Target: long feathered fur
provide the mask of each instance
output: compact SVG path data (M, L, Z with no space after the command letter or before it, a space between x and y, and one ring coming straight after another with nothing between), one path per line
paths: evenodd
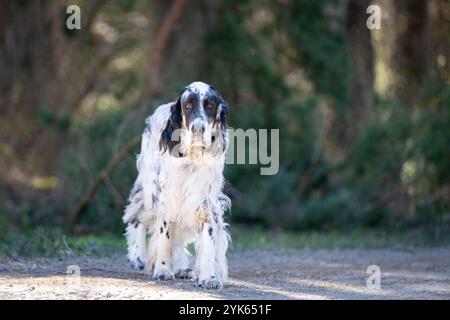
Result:
M220 287L227 277L228 273L226 254L230 238L223 217L224 213L230 209L231 201L222 191L224 183L223 171L225 162L225 153L227 144L226 123L227 106L225 101L218 111L218 120L212 124L211 129L217 128L220 132L204 154L201 163L193 163L189 156L171 156L175 144L179 144L179 155L186 154L186 128L183 128L180 107L180 98L176 101L159 106L154 113L146 121L147 126L142 136L141 151L137 158L138 175L130 194L122 221L127 224L126 233L128 248L128 259L133 267L147 270L160 279L170 277L171 270L176 274L190 269L189 265L192 258L185 250L186 245L191 242L196 242L196 258L193 274L205 286ZM173 259L161 260L161 251L167 251L167 242L170 241L170 254ZM180 130L179 139L174 141L172 135L175 130ZM210 259L214 260L212 268Z

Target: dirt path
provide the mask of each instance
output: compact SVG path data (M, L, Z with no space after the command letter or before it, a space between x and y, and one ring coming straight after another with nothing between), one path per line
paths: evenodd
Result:
M437 248L433 249L416 249L412 251L384 250L293 251L279 252L251 252L231 254L229 259L230 269L230 279L221 291L207 291L195 287L193 282L177 280L164 283L149 281L146 273L130 271L124 257L105 258L80 257L61 260L56 259L14 260L0 260L0 299L450 299L450 248ZM366 270L369 265L378 265L381 271L381 290L368 289L366 283L368 276ZM67 277L66 270L68 265L78 265L81 270L80 286L76 285L76 280Z

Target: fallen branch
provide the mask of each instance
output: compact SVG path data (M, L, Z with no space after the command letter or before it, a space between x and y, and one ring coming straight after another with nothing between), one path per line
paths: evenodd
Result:
M92 182L86 192L83 196L73 212L70 218L69 225L74 226L78 221L86 207L93 197L96 191L103 182L111 173L114 169L121 161L132 149L134 147L140 143L141 139L141 135L139 134L134 137L124 146L115 154L108 164Z
M408 195L406 190L407 186L403 186L383 196L376 201L370 204L369 205L367 211L372 211L377 210L398 199L399 197Z
M118 211L121 211L122 210L125 203L125 200L117 189L112 182L110 178L110 176L107 176L105 180L105 183L109 191L112 196L114 205Z

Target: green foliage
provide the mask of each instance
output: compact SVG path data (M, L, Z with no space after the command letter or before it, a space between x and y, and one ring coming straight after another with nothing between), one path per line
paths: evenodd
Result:
M221 18L219 25L205 36L205 45L207 52L207 56L213 58L205 76L207 80L212 82L219 88L223 88L223 94L232 100L249 91L257 97L258 106L262 108L263 112L262 116L266 125L269 119L273 118L274 105L281 101L288 93L288 89L281 76L276 70L276 65L274 59L274 49L263 46L272 35L273 30L264 29L253 32L249 31L246 24L249 17L257 5L255 1L245 1L227 0L222 4L219 14ZM239 78L239 83L235 80Z
M43 125L54 128L58 129L60 131L65 131L69 129L71 122L70 114L66 112L62 112L58 114L54 112L46 106L43 106L37 109L37 116Z
M288 47L284 50L290 50L288 56L302 66L307 73L309 78L314 84L318 92L330 96L333 102L342 107L348 100L348 92L347 81L351 68L347 50L344 15L326 13L327 9L331 12L340 5L340 1L318 1L296 0L286 3L281 2L275 7L277 23L286 32L289 38Z
M441 91L432 95L432 99L427 98L422 101L420 105L410 111L405 107L394 105L388 101L380 103L378 113L382 115L386 115L386 109L390 108L390 114L386 120L379 120L364 130L355 145L349 157L347 166L350 170L348 180L349 186L358 192L360 199L370 204L378 199L397 193L405 194L410 200L407 205L407 214L402 216L402 220L406 223L433 223L448 215L449 205L447 191L450 180L449 172L450 164L449 133L450 117L448 105L443 101L448 95L449 89L441 86ZM387 215L399 217L397 212L390 212L389 208L385 208ZM428 219L423 219L424 213ZM429 108L435 109L430 113Z
M148 113L160 103L173 98L185 84L179 79L201 80L215 85L230 104L229 124L235 128L280 128L280 170L276 176L260 176L260 165L227 165L224 175L241 194L234 202L229 220L267 227L311 232L312 243L329 243L339 240L333 236L323 242L315 231L356 230L375 227L394 229L422 225L443 225L436 234L449 227L450 153L450 90L447 83L426 82L417 98L404 101L395 92L375 97L372 122L363 124L356 141L338 157L334 149L339 148L333 129L351 108L349 85L353 70L345 21L345 1L323 1L295 0L289 1L223 0L212 6L204 5L207 27L201 26L203 38L190 38L195 28L174 34L166 51L181 47L174 42L201 48L196 59L182 59L172 66L172 61L163 63L161 73L164 88L160 101L148 101ZM8 238L6 230L8 225L25 228L45 221L65 227L64 222L91 182L107 164L120 147L144 128L144 117L132 119L132 115L141 103L138 98L146 84L148 51L151 44L146 38L161 21L153 5L145 1L117 0L98 9L102 12L99 28L103 38L89 33L85 44L76 30L64 35L80 42L77 55L82 80L99 61L90 58L110 40L117 39L114 56L87 97L88 103L72 114L63 113L65 105L56 106L43 99L36 101L29 118L17 116L22 137L34 137L41 130L66 139L56 154L48 158L57 159L40 172L31 172L5 166L16 188L0 200L0 233L10 249L18 255L36 252L66 252L62 233L42 229L26 235ZM121 217L126 198L136 176L135 158L131 153L117 167L107 181L100 186L82 218L81 224L96 232L107 230L116 234L124 232ZM34 189L26 179L46 174L58 177L58 190L50 192ZM84 238L67 242L72 250L99 252L103 249L96 239ZM192 74L169 76L169 69L192 64ZM21 142L0 142L0 152L13 159L11 149ZM14 130L6 118L1 121L0 133ZM16 191L34 194L14 202ZM198 8L193 4L184 12L191 15ZM25 153L29 147L25 144L14 152ZM280 242L301 241L307 240L288 237ZM251 241L257 242L261 232L257 231ZM22 86L14 84L14 97ZM266 237L260 241L265 245L272 239ZM91 2L79 1L84 6Z
M395 116L384 122L376 122L366 128L361 134L359 138L356 142L349 157L349 163L352 167L355 187L375 186L387 179L399 179L399 173L401 169L402 162L405 158L405 143L409 134L410 128L410 122L408 118L401 116Z

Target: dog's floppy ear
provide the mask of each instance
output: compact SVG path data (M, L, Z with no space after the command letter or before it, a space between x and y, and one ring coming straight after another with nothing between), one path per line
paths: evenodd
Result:
M217 109L216 118L214 122L214 126L219 130L221 137L221 139L216 140L222 144L222 151L225 151L227 147L227 136L226 131L228 127L227 121L228 111L228 104L223 98L218 91L213 88L215 87L211 87L219 101L219 104Z
M227 124L228 108L228 104L214 87L210 86L211 90L213 90L215 95L219 99L219 103L216 115L215 124L218 128L223 129L221 130L227 129L228 125Z
M226 129L228 126L227 122L228 110L228 103L224 100L222 98L222 102L219 105L217 112L216 118L216 122L218 125L220 129Z
M171 109L171 113L165 127L161 133L160 141L159 142L159 146L160 150L164 152L168 150L171 152L174 147L180 142L179 137L173 135L174 131L181 128L182 124L182 118L180 96L176 102L172 104Z

